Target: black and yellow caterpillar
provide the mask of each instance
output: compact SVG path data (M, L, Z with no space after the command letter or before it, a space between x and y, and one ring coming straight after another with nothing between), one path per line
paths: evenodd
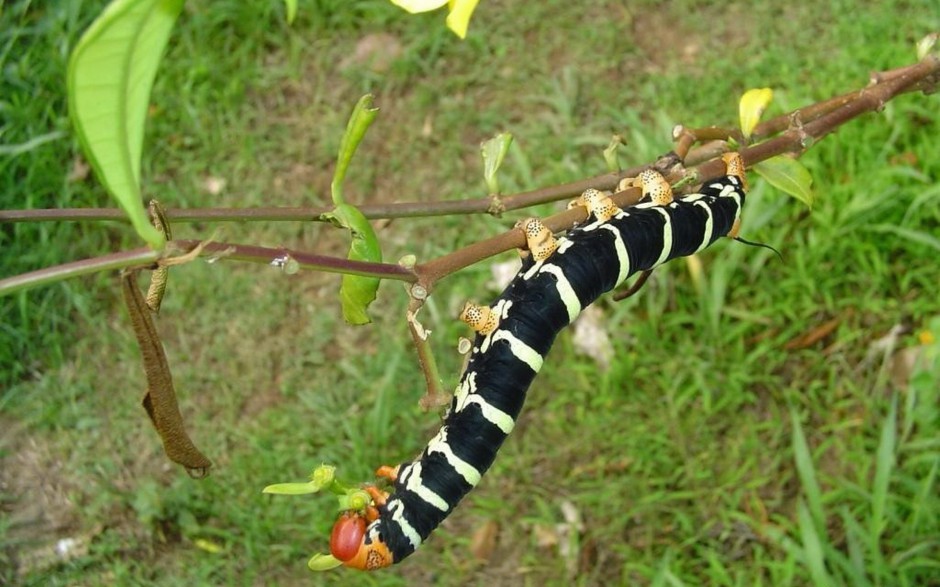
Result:
M643 198L638 205L622 211L604 193L588 189L577 202L588 208L588 219L557 240L537 218L523 221L528 247L521 270L491 306L466 305L460 318L477 331L470 358L439 432L414 461L380 469L376 473L395 482L392 495L369 487L375 505L370 514L344 513L336 523L331 540L331 553L348 567L371 570L397 563L413 553L476 484L492 463L500 446L513 428L528 390L557 334L603 293L610 291L638 271L649 270L669 260L697 253L724 236L736 237L746 190L745 169L738 153L725 154L726 176L703 184L697 193L673 199L671 187L661 175L648 169L632 182L642 187Z

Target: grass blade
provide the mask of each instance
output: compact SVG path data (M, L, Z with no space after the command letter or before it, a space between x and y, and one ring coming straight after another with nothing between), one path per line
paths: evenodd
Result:
M872 516L870 522L870 539L872 548L876 550L881 536L886 525L885 514L887 507L889 486L895 462L896 432L897 395L893 396L889 413L885 420L877 452L875 475L872 496Z
M800 423L799 418L795 410L791 409L791 418L793 434L792 446L797 470L808 504L809 510L815 527L820 533L824 533L825 523L825 517L822 502L822 495L816 477L813 464L813 460Z
M804 560L810 572L814 584L821 587L830 587L834 584L825 567L823 552L823 542L805 502L801 499L798 504L798 521L803 544Z

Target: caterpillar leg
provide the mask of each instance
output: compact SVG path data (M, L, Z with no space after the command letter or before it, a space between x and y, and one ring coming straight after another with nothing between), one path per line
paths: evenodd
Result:
M601 221L606 222L622 211L616 205L610 197L611 193L591 188L586 190L577 198L569 202L567 208L569 209L580 206L586 207L589 213Z
M396 482L398 474L400 469L400 465L393 467L386 465L384 465L377 468L375 472L375 476L381 478L386 479L391 482Z
M606 222L621 212L619 208L608 195L601 191L596 189L588 189L582 193L581 198L588 210L590 214L594 215L599 221Z
M534 261L544 261L557 249L558 245L557 241L549 228L544 225L540 219L536 218L528 218L517 223L516 227L521 228L524 232L528 249Z
M671 187L664 177L658 172L652 169L646 169L638 176L634 178L624 178L618 183L617 192L624 191L632 187L640 187L642 192L642 199L650 198L655 205L665 205L673 202L673 192Z
M643 199L649 197L654 204L659 205L667 205L673 201L673 192L671 187L664 177L658 172L652 169L646 169L637 177L634 184L641 187Z

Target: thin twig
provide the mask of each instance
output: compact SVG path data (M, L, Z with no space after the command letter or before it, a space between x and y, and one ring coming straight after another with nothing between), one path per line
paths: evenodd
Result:
M171 255L188 254L198 249L200 256L209 257L210 262L219 259L244 261L283 267L288 267L291 261L296 262L298 268L317 270L336 273L359 275L410 282L419 281L415 271L397 265L356 261L281 248L277 249L259 246L189 240L169 241L164 252L156 252L146 247L58 265L0 280L0 296L35 287L94 273L155 264L164 259L172 259Z

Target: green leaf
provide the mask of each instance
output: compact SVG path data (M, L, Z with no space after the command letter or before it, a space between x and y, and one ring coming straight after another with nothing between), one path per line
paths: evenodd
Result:
M497 173L506 155L513 140L512 134L508 133L499 133L492 138L485 141L481 144L481 152L484 164L484 177L488 190L490 194L499 194L499 185Z
M161 249L165 241L162 233L150 224L142 202L140 183L140 170L144 128L153 81L174 24L183 6L183 0L114 0L84 34L71 55L67 78L67 87L71 118L86 156L97 176L129 217L137 233L153 248Z
M288 24L292 24L296 16L297 10L297 0L284 0L286 9L286 16Z
M342 193L342 186L349 164L366 132L378 113L378 108L372 108L373 98L372 94L366 94L359 99L349 119L338 153L336 167L331 185L331 193L334 205L339 206L345 203Z
M798 161L790 157L780 155L756 164L752 167L757 173L775 187L799 200L811 208L815 200L815 196L811 188L812 178L808 170Z
M340 204L332 212L322 215L321 219L326 220L351 231L352 239L348 259L360 261L381 262L382 256L377 237L366 217L354 206L347 204ZM351 275L343 275L340 293L343 316L349 324L365 324L371 321L366 310L374 299L380 282L379 278Z
M342 192L342 187L349 164L366 132L377 115L378 109L372 107L373 99L372 94L366 94L359 99L349 119L340 147L337 158L337 165L331 185L332 199L336 207L332 212L322 215L321 219L329 221L336 225L350 230L352 238L348 259L358 261L381 262L382 258L381 251L374 230L365 217L357 208L345 202ZM376 278L351 275L343 275L340 295L344 319L351 324L365 324L371 321L366 310L375 298L380 280Z
M268 485L262 491L262 493L284 495L300 495L316 493L320 491L321 487L314 483L308 481L303 483L283 483Z
M331 570L344 564L338 559L331 555L326 555L318 553L309 558L308 567L310 570L319 572Z
M770 88L750 89L742 95L739 104L739 113L741 129L745 137L749 138L754 128L758 123L764 111L771 101L773 96L773 92Z

